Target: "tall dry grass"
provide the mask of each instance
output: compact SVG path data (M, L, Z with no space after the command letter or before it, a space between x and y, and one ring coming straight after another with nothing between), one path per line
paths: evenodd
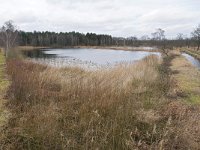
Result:
M6 136L1 142L1 148L6 149L121 149L168 149L178 146L181 140L177 136L180 131L173 124L173 115L180 112L174 112L175 108L166 109L171 103L166 98L166 94L169 89L170 80L167 73L159 68L163 63L155 56L150 56L134 65L122 65L110 70L86 71L79 68L72 68L58 69L36 64L30 62L15 60L10 60L7 64L8 72L12 79L12 84L8 93L10 98L8 106L12 111L13 116L10 120L8 128L3 131ZM181 122L174 122L177 124Z

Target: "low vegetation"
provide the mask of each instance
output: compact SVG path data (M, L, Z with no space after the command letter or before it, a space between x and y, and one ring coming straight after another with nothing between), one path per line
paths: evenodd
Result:
M172 70L176 73L172 75L175 79L177 83L176 86L177 87L176 89L180 92L178 93L182 93L182 94L181 98L187 102L187 103L194 104L199 104L200 102L200 72L198 68L196 68L189 63L184 57L179 54L172 62ZM187 53L192 52L191 50L187 50ZM194 51L193 53L197 53L199 52ZM200 56L200 55L196 55L199 56Z
M199 128L193 128L200 126L199 115L199 108L194 106L189 106L180 100L176 99L178 92L174 92L174 88L175 82L172 77L173 70L170 67L172 62L178 55L171 54L161 59L153 55L146 58L134 65L122 65L110 70L86 71L79 68L68 68L60 69L32 63L28 61L16 59L12 59L7 62L7 69L12 82L8 92L9 100L7 106L11 111L12 115L7 125L3 130L3 136L0 144L2 149L197 149L199 145L198 139L200 132Z
M6 101L5 98L6 92L8 88L9 83L7 79L6 78L5 71L6 73L5 68L5 59L2 52L0 50L0 131L1 133L4 126L5 126L8 120L9 115L8 111L5 106ZM0 134L0 137L4 135Z

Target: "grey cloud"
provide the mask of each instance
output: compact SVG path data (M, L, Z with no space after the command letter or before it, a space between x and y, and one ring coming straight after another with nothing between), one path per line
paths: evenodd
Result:
M90 32L109 34L116 36L132 36L134 35L141 36L145 34L149 34L159 27L165 29L168 36L176 36L177 33L182 32L185 34L189 34L196 25L200 22L197 18L200 18L200 9L198 8L200 4L200 0L170 0L166 1L156 0L110 0L33 0L0 0L0 24L7 20L11 19L15 21L20 28L27 31L40 30L40 31L47 30L59 32L62 31L71 31L75 30L83 33Z

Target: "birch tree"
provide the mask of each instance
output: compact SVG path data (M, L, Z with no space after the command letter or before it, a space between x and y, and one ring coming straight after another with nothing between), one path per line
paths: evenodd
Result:
M8 54L8 53L16 44L18 32L16 26L12 23L14 22L10 20L10 21L5 22L3 26L0 29L0 39L2 43L2 45L4 49L4 53L7 58Z

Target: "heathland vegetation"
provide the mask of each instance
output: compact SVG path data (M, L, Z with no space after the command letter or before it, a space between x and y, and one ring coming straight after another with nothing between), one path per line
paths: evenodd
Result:
M199 87L200 83L200 71L189 63L181 54L183 50L194 54L199 58L199 51L184 47L187 45L181 45L187 40L173 40L173 42L165 38L163 30L159 29L154 35L154 39L144 41L143 45L149 42L153 45L158 47L162 54L160 58L154 55L149 56L139 61L135 64L126 65L122 64L111 69L107 70L104 69L92 71L74 67L57 68L44 65L37 64L25 59L16 56L16 51L20 52L19 47L14 50L10 49L6 61L1 52L0 79L5 83L1 82L1 90L5 95L1 100L0 105L0 126L1 124L0 145L0 149L114 149L161 149L199 149L200 143L200 114L200 91ZM190 38L192 49L198 47L196 40ZM9 53L15 54L15 57L10 57ZM3 98L6 99L6 103L1 103ZM173 45L174 49L170 49L169 44ZM34 45L37 46L53 46L51 45ZM2 89L6 89L9 84L8 91ZM5 73L5 62L7 75ZM38 37L35 33L30 33ZM11 31L16 33L16 30Z

